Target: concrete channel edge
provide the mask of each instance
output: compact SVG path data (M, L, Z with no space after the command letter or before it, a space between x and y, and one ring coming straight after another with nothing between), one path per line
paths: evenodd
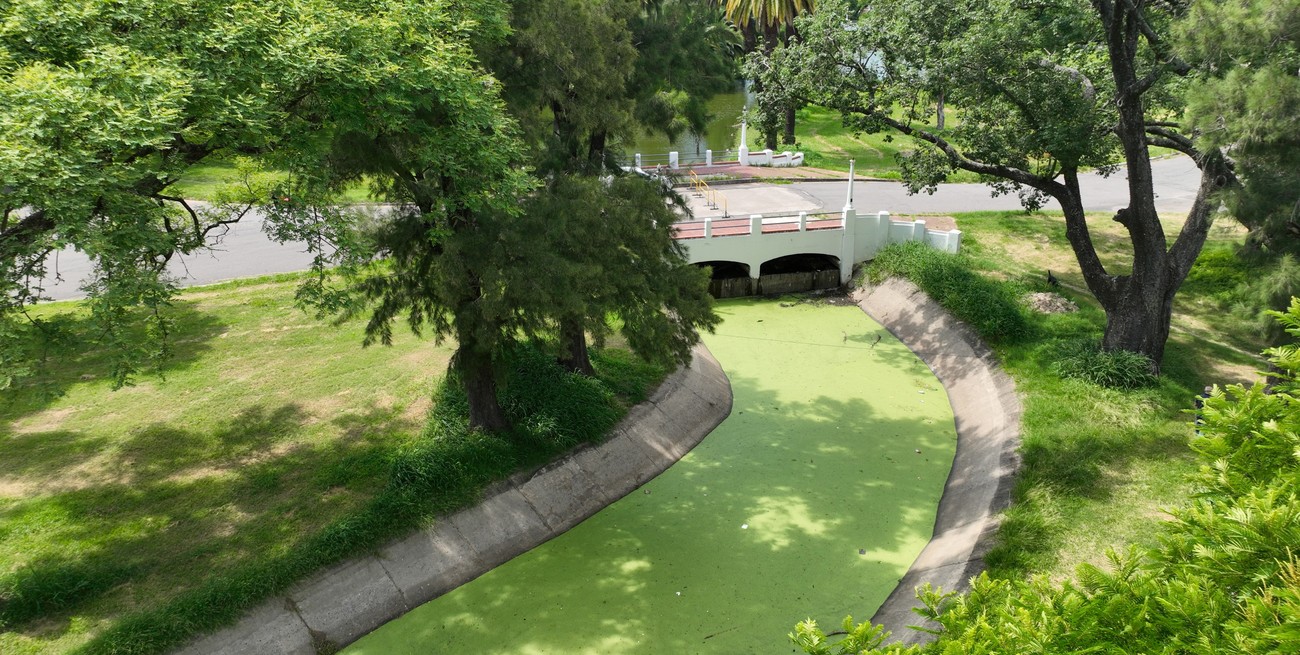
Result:
M1011 378L1001 369L993 353L972 329L956 320L913 284L902 279L891 279L881 284L854 292L859 307L897 337L931 368L946 390L954 414L957 440L954 462L941 497L932 538L871 620L892 632L892 640L914 645L932 640L933 634L912 629L908 626L938 627L912 611L921 605L916 596L916 588L928 583L947 592L968 590L970 579L984 569L983 558L993 544L1001 512L1010 505L1012 488L1020 463L1019 454L1021 405Z
M551 464L515 475L488 488L481 503L436 521L433 525L383 547L378 552L336 564L293 586L289 591L250 610L236 624L196 639L176 655L236 655L245 653L303 655L334 652L394 618L473 579L560 534L654 478L686 454L730 414L733 398L730 382L718 362L701 343L695 350L691 364L669 375L649 399L633 408L602 443L582 447Z

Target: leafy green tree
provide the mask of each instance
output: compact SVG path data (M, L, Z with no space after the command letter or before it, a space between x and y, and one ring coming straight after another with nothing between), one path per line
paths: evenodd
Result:
M1216 193L1236 180L1222 148L1198 146L1180 117L1184 104L1181 91L1192 68L1176 55L1169 41L1172 23L1183 13L1181 3L1057 0L1026 3L1009 0L963 3L951 7L950 33L929 32L905 2L876 2L855 14L844 0L827 0L809 17L799 20L800 40L778 51L757 71L777 81L793 96L841 111L850 127L867 132L889 131L910 136L925 145L899 162L911 190L931 189L956 168L976 173L1002 193L1019 193L1027 207L1038 207L1050 197L1059 203L1065 214L1067 236L1088 287L1107 313L1103 347L1142 353L1157 372L1168 336L1173 298L1202 247L1218 201ZM1097 255L1084 209L1078 173L1085 168L1126 172L1130 202L1112 218L1126 228L1132 244L1132 270L1108 268ZM1149 152L1154 144L1191 155L1202 171L1200 186L1182 230L1171 242L1156 212ZM945 98L960 109L960 125L941 131L926 126L930 103L925 100L937 71L945 81ZM933 38L920 49L906 44L911 35Z
M1192 3L1187 19L1178 26L1179 43L1197 65L1193 73L1197 83L1190 88L1187 116L1203 148L1229 148L1243 183L1228 199L1233 214L1250 229L1247 246L1273 254L1300 252L1300 186L1294 182L1300 167L1300 0L1253 0L1230 2L1204 0Z
M797 38L796 18L815 10L815 0L716 0L723 6L726 18L746 34L747 52L755 52L756 38L761 31L764 55L770 56L779 41L788 45L792 39ZM762 92L768 80L756 78L759 94L759 102L768 104L766 110L755 117L755 125L763 133L766 147L774 150L777 146L777 114L784 125L782 143L793 144L795 139L797 100L784 94L774 93L779 87Z
M1293 344L1265 351L1280 378L1270 389L1262 382L1219 389L1205 403L1202 426L1191 446L1201 460L1196 498L1161 525L1158 546L1109 554L1110 566L1081 565L1073 579L1058 583L1042 578L1012 581L978 577L966 595L953 595L927 588L918 592L925 605L920 613L938 625L935 641L918 646L885 645L888 635L882 628L845 619L843 637L825 634L812 620L800 623L790 637L804 652L816 655L875 653L1147 653L1178 654L1227 653L1238 655L1300 652L1300 554L1294 549L1300 537L1300 348ZM1294 341L1300 339L1300 300L1293 300L1286 314L1274 312Z
M556 174L544 190L524 204L523 221L529 228L515 251L532 255L517 288L541 302L555 318L561 345L560 361L569 369L588 374L593 373L587 352L586 333L590 332L600 344L615 327L634 352L648 360L666 364L687 364L701 328L711 330L718 322L708 290L708 273L687 263L683 246L673 238L672 227L678 217L660 185L638 176L599 177Z
M486 57L498 71L510 109L524 127L540 186L526 201L511 248L516 256L510 293L539 315L550 316L561 339L560 361L575 372L592 373L587 353L587 332L603 339L609 314L616 314L630 345L641 355L664 362L687 362L698 329L714 324L704 276L686 263L682 249L671 239L672 212L661 189L643 179L628 179L609 153L609 145L628 139L640 128L637 116L655 115L651 126L670 133L684 120L676 102L661 103L664 88L670 96L690 95L702 101L717 87L709 81L707 65L694 77L647 53L666 49L662 40L646 39L640 31L670 29L696 35L699 26L678 21L681 16L696 16L684 3L661 3L647 9L634 0L539 0L515 3L510 40ZM692 47L710 54L718 65L725 66L714 41L696 38ZM680 43L684 35L676 34L666 40Z
M249 208L248 197L213 207L194 207L168 190L189 166L221 150L257 151L273 145L284 116L319 92L331 69L357 64L331 58L344 36L337 26L347 13L328 5L304 3L150 2L115 3L20 0L3 4L0 26L0 320L0 382L7 386L22 369L32 373L31 342L55 337L55 325L28 318L27 307L43 299L48 254L70 245L88 254L96 267L87 287L92 320L100 324L103 343L120 354L113 375L119 386L152 357L165 355L166 307L174 287L161 271L169 257L205 246L206 236L227 222L238 220ZM139 344L139 334L123 327L143 307L152 346Z
M38 286L47 253L68 245L86 251L98 268L88 287L92 317L105 325L105 340L125 353L116 375L124 383L146 355L162 349L137 347L125 326L137 320L141 304L151 333L165 344L166 304L174 289L161 267L174 254L204 247L209 232L241 217L255 204L265 205L276 231L325 233L339 245L357 245L346 215L323 206L341 185L365 179L376 195L398 206L374 236L371 252L347 248L362 303L334 308L372 312L367 339L384 341L399 314L412 326L459 339L455 368L470 389L472 418L478 426L502 427L491 371L496 352L527 315L502 302L493 241L507 225L527 182L513 167L520 159L513 127L498 99L496 82L480 67L473 48L506 35L506 3L492 0L470 2L274 0L263 2L154 1L61 3L27 0L6 3L0 35L0 110L0 176L6 211L0 224L1 345L8 364L30 360L20 317L42 294ZM235 202L202 209L167 191L190 165L219 152L255 153L291 174L272 202L268 189L251 187ZM305 286L304 297L337 302L324 283ZM374 252L392 257L388 264L362 269L364 258Z

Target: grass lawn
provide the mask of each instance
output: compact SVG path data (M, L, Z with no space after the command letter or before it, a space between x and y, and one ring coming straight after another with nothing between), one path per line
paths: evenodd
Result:
M446 367L450 351L404 333L391 348L360 348L361 324L336 327L314 320L292 305L294 280L272 279L249 284L228 284L185 292L177 304L176 356L162 379L144 376L136 385L113 392L103 374L108 365L106 354L72 347L58 357L52 374L65 395L51 400L29 389L7 392L0 404L0 437L5 461L0 481L0 575L21 586L63 586L64 607L5 628L0 635L0 653L68 652L131 610L159 605L200 584L205 573L284 553L308 535L365 504L386 483L388 453L421 432L434 383ZM62 302L44 307L46 314L74 307Z
M1176 301L1173 332L1167 346L1162 379L1153 387L1129 391L1108 390L1080 380L1063 379L1052 371L1052 343L1080 338L1099 339L1106 318L1087 292L1065 237L1061 215L992 212L958 215L964 253L976 271L1017 291L1046 291L1045 274L1049 268L1065 285L1058 291L1080 305L1079 313L1032 316L1031 337L995 346L999 357L1016 382L1024 404L1022 453L1024 462L1013 508L1006 514L998 546L987 558L992 575L1016 577L1038 573L1060 578L1070 575L1080 562L1105 565L1105 548L1149 543L1156 537L1151 524L1164 518L1163 509L1185 502L1191 490L1186 477L1196 466L1186 443L1192 435L1191 417L1186 411L1204 385L1251 381L1263 362L1255 355L1263 346L1259 336L1213 307L1197 284L1185 287ZM1089 218L1096 243L1109 271L1125 272L1132 258L1122 228L1103 215ZM1244 235L1236 224L1223 220L1212 230L1208 250L1226 248ZM1165 228L1174 235L1182 219L1168 218Z
M141 377L135 385L112 392L106 374L110 356L72 343L55 356L47 382L64 393L53 398L30 387L5 391L0 402L0 653L157 652L185 639L192 629L216 625L314 569L393 536L437 511L470 499L487 476L473 472L441 491L416 489L417 499L393 499L388 483L397 465L415 477L439 464L428 454L481 446L446 440L448 416L435 420L434 392L452 350L398 331L393 347L361 348L362 322L335 327L306 315L292 304L297 277L290 275L197 288L184 292L176 303L175 356L161 377ZM614 353L593 357L602 375L627 392L620 403L635 402L659 374ZM519 455L494 441L494 465L505 470L554 453L537 446ZM78 312L76 303L55 303L39 308L47 315Z
M186 198L211 201L221 193L222 189L240 181L240 174L234 161L218 154L210 157L188 169L183 177L171 187L169 191ZM364 184L358 184L345 189L340 197L340 201L346 203L365 203L374 201Z

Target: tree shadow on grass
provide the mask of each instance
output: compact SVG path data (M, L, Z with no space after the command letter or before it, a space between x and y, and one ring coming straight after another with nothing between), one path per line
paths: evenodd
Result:
M47 348L42 351L40 345L32 345L34 352L45 352L44 362L37 376L21 382L14 388L0 392L0 416L11 421L40 411L76 386L83 384L100 384L102 380L111 378L114 364L123 354L101 344L102 333L82 311L76 310L75 306L66 313L43 317L53 335ZM173 322L168 340L169 354L157 370L143 369L136 379L168 374L189 368L210 349L209 342L226 331L227 326L216 313L199 310L197 303L174 299L166 314ZM137 322L128 328L128 338L145 343L143 323Z
M336 441L304 441L299 430L312 418L293 403L273 407L255 406L242 411L209 433L168 425L149 425L98 465L116 474L62 488L58 485L20 500L0 504L0 543L22 560L14 569L0 572L0 627L38 641L68 632L73 612L85 614L92 621L115 618L128 606L161 607L170 599L220 577L281 557L328 524L363 507L385 484L390 451L400 440L393 436L416 431L418 424L394 410L378 408L334 420L350 436ZM77 457L93 453L98 442L67 433L23 435L27 445L38 447L42 438L76 444L62 448L59 457L29 465L25 473L49 474L61 467L76 467Z

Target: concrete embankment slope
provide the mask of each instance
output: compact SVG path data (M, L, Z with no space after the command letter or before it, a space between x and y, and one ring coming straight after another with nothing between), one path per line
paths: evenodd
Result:
M926 583L950 591L965 591L970 578L979 573L999 523L997 515L1010 504L1011 489L1019 463L1018 453L1021 407L1013 382L1000 368L992 352L969 327L961 324L910 282L893 278L881 285L860 290L854 295L861 308L896 336L930 367L946 389L955 419L958 439L953 465L938 510L932 539L871 621L886 626L900 642L917 643L932 638L929 634L906 629L924 621L911 610L919 606L914 589Z
M634 407L603 444L581 448L542 469L518 474L488 490L482 503L437 521L434 525L391 544L372 555L343 562L320 573L250 611L238 624L197 640L181 651L182 655L293 654L311 655L323 651L331 652L417 606L479 576L506 561L558 535L657 476L691 450L731 412L732 387L718 363L702 345L696 349L691 366L671 374L647 402Z

